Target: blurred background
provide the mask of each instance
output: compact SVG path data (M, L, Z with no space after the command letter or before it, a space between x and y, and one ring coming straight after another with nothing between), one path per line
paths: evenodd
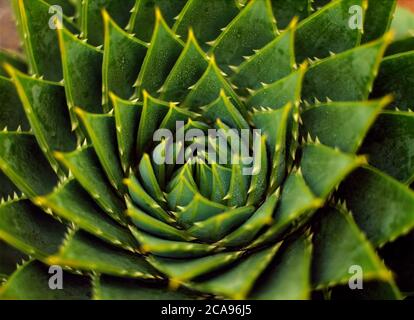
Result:
M400 5L407 6L405 7L409 8L414 11L414 0L400 0Z
M19 42L14 20L11 11L10 0L0 0L0 48L5 48L15 50L19 49Z
M0 48L4 48L14 50L19 50L19 41L18 36L13 18L10 2L12 0L0 0ZM414 0L399 0L399 5L403 6L410 9L414 12Z

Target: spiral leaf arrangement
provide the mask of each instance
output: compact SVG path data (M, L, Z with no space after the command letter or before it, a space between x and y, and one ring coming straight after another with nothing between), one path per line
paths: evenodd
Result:
M360 298L369 299L399 299L414 291L412 278L414 211L414 114L410 111L414 98L413 89L414 52L394 41L388 31L395 7L394 0L313 0L209 0L92 0L74 1L12 0L26 58L4 52L0 52L0 125L5 128L0 134L0 249L1 298L8 299L181 299L193 298L258 299ZM192 162L160 164L153 161L154 151L166 155L168 146L182 151L187 144L163 140L155 144L153 136L157 129L175 130L178 120L184 123L183 130L261 130L259 168L253 175L242 175L244 163L209 163L197 153ZM49 290L49 265L60 265L64 271L64 290ZM364 290L349 290L348 282L356 265L363 271ZM359 6L364 14L364 28L351 28L349 8ZM50 5L58 3L65 14L51 29Z

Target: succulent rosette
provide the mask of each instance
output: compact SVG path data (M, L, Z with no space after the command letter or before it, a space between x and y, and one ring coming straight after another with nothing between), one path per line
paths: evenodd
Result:
M4 280L0 293L2 299L313 299L325 298L400 299L413 293L414 163L414 114L410 111L414 98L414 54L411 37L393 39L390 29L397 1L388 0L350 0L320 1L300 0L124 0L91 0L73 1L12 0L25 56L0 52L0 126L5 128L0 134L0 276ZM207 134L214 129L226 134L245 131L249 139L238 142L251 157L233 155L230 138L220 145ZM64 288L56 291L50 288L51 267L62 267ZM207 147L227 161L219 161L199 146Z

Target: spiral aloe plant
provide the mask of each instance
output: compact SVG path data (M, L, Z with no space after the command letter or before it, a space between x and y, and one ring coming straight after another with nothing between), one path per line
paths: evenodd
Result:
M319 298L400 299L414 291L412 266L414 262L414 115L410 109L414 101L414 51L394 40L390 28L396 4L395 0L241 0L90 0L74 1L12 0L25 56L0 52L0 125L5 128L0 134L0 276L3 280L0 293L2 299L300 299ZM156 163L154 155L178 154L199 138L181 143L172 138L153 141L156 130L207 132L211 129L261 131L252 175L244 175L245 162L209 162L205 153L194 153L188 162ZM63 290L49 288L50 265L63 268ZM354 269L360 270L364 288L349 288ZM351 25L350 8L361 9L363 26ZM63 16L50 9L51 5L61 5ZM254 148L250 139L246 149Z

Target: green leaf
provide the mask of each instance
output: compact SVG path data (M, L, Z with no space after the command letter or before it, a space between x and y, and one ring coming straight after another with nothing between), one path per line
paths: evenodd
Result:
M192 164L188 160L184 165L176 167L176 163L183 163L185 160L185 146L182 142L173 142L173 138L171 136L167 138L162 137L160 143L153 152L153 165L156 171L161 176L157 177L161 180L164 190L169 193L181 178L180 174L187 170L187 167L190 167L190 174L185 178L190 178L193 186L197 188L192 175L193 169ZM178 134L181 134L184 127L180 127ZM161 164L157 164L156 162L161 162ZM166 134L170 136L170 133Z
M204 162L200 161L196 163L196 182L201 195L205 197L209 198L212 193L213 175L211 167Z
M198 192L195 186L195 182L191 183L184 176L180 176L183 177L179 179L177 184L169 190L166 196L169 208L174 211L179 207L183 207L189 204Z
M184 100L182 104L183 107L187 107L191 109L196 109L202 106L208 105L219 97L220 91L223 89L227 96L231 97L232 101L240 112L244 115L244 106L241 102L229 83L227 81L222 72L217 65L213 55L210 59L209 66L199 80L194 85L189 88L191 90Z
M139 160L145 150L149 148L153 142L153 136L154 132L158 129L164 118L167 114L170 108L169 104L163 101L156 99L152 97L145 91L143 93L143 108L141 114L137 135L137 143L136 147Z
M195 222L192 227L188 229L189 233L198 239L208 242L215 242L221 239L245 222L252 214L254 211L254 207L250 206L251 207L241 207L234 209L229 210L218 214L205 220L199 222Z
M28 120L40 147L48 160L56 172L61 176L65 174L64 168L59 168L59 164L53 156L53 151L59 151L66 152L72 150L76 147L76 136L72 133L69 112L67 108L66 103L64 87L59 84L31 78L10 67L5 67L13 79Z
M212 44L211 52L216 56L218 66L229 74L231 71L229 65L239 65L244 61L242 56L247 56L253 54L253 50L261 48L274 39L277 31L270 1L266 0L253 0L234 18L219 36Z
M213 125L218 134L218 139L210 135L208 139L208 143L214 150L213 154L206 154L210 164L218 159L218 162L231 169L232 164L239 164L243 169L243 175L249 176L252 174L250 165L252 161L250 157L253 153L251 149L253 144L253 136L258 138L260 131L253 131L251 129L236 129L231 127L226 124L219 118L217 118ZM246 177L247 180L250 180L249 177ZM246 181L247 185L250 181Z
M120 28L109 16L108 12L103 10L104 26L105 30L102 74L103 90L103 104L106 111L109 111L108 105L110 104L109 95L112 92L121 98L126 99L130 98L134 92L133 84L135 83L136 77L141 67L147 52L147 44L135 38Z
M250 299L267 300L304 300L309 299L311 288L310 284L311 256L312 245L308 239L302 236L283 245L279 252L258 281L249 297Z
M387 33L383 38L375 42L370 43L320 61L313 64L309 69L304 79L302 97L306 100L310 100L317 99L323 101L329 98L335 101L351 101L366 100L371 91L376 74L383 55L387 46L391 41L391 34Z
M295 19L284 33L279 36L272 41L243 62L240 66L235 69L235 73L231 78L231 80L238 88L243 89L247 88L252 89L259 89L263 85L273 83L290 74L293 70L295 64L294 45L294 36L297 20Z
M253 92L252 96L247 100L246 104L249 110L255 107L260 107L278 109L286 106L286 104L290 102L294 104L298 103L300 100L302 87L302 83L307 67L304 63L300 68L301 69L284 78Z
M370 164L400 181L408 185L414 181L414 114L406 112L398 112L386 111L380 115L364 142L360 152L367 154Z
M173 222L173 220L167 212L147 193L141 185L137 178L132 174L130 174L129 178L124 180L124 183L128 186L129 193L135 203L142 209L147 213L160 220L169 223Z
M49 272L49 268L37 261L30 261L25 263L15 271L4 286L0 288L0 299L17 300L89 300L92 295L90 282L89 278L65 272L63 273L64 285L63 290L51 290L49 286L49 282L51 275Z
M99 300L181 300L194 299L195 295L183 290L168 290L167 286L163 283L159 284L147 283L142 281L131 279L125 279L117 277L100 276L95 278L94 283L94 299Z
M213 122L219 119L234 129L249 129L249 125L238 110L232 103L230 99L226 94L224 90L221 90L218 98L214 101L206 106L201 108L203 111L203 117Z
M68 31L64 29L58 29L60 51L62 60L64 80L67 102L71 116L72 125L74 130L78 127L78 121L74 112L74 107L79 107L89 112L100 113L103 111L101 104L102 100L102 63L103 55L101 51L94 47L89 45L85 42L78 39Z
M166 189L167 192L171 192L174 188L178 186L185 181L187 181L192 188L196 189L198 187L197 186L194 180L193 167L193 166L188 160L187 162L173 173L172 177L169 182Z
M128 31L134 34L140 39L149 43L153 34L154 27L156 23L155 12L157 7L159 8L165 18L166 22L171 26L173 24L176 17L181 11L184 6L187 2L187 0L136 0L135 6L133 8L131 17L127 27Z
M272 4L273 13L277 21L277 25L279 29L283 29L287 28L289 24L294 17L298 17L300 21L301 20L307 17L311 12L311 0L271 0Z
M159 184L155 175L155 173L151 163L151 160L149 155L145 153L142 157L140 162L138 168L140 175L141 180L144 187L151 197L158 202L166 202L166 200Z
M358 225L364 232L372 243L376 246L382 246L386 243L394 240L400 236L408 233L414 226L414 192L407 187L392 178L373 168L361 168L351 175L340 188L340 195L345 200L355 219Z
M362 39L362 43L364 43L375 40L380 37L389 30L392 22L397 4L397 0L369 0L368 4L368 8L365 14L364 25L364 31Z
M314 195L306 183L300 170L294 170L289 176L284 184L279 206L276 212L275 219L276 223L281 225L291 222L296 219L302 214L308 212L312 208L317 209L323 202Z
M173 164L169 165L166 164L167 161L158 161L162 163L156 163L159 162L154 159L168 159L169 151L170 153L172 149L172 159L175 155L174 150L177 144L172 143L171 145L171 140L163 139L162 138L159 144L155 146L152 152L152 163L154 171L156 175L157 180L161 188L164 189L166 184L167 168L172 169Z
M85 39L87 38L89 43L96 45L101 45L104 41L104 25L103 18L101 14L103 9L107 11L117 24L121 26L126 26L129 18L129 13L134 4L135 0L125 0L121 1L113 0L86 0L81 2L82 7L81 9L80 16L82 35Z
M160 92L159 90L167 78L174 65L182 52L184 45L182 41L172 32L162 17L159 9L156 9L156 23L150 46L146 55L137 79L134 85L137 87L136 96L141 98L142 91L147 90L150 94L154 95Z
M34 201L37 205L49 208L59 216L74 223L82 229L114 245L133 251L136 243L127 230L119 225L105 213L104 213L75 180L69 180L49 195L35 198Z
M272 243L278 240L282 235L290 233L301 226L312 216L314 212L324 204L324 201L314 195L306 183L300 171L296 170L291 172L287 178L285 183L273 221L275 222L249 246L253 248L265 244Z
M161 129L167 129L171 131L175 131L178 126L178 121L185 122L192 121L191 119L199 118L200 116L199 114L182 108L178 106L177 107L175 103L170 103L169 106L169 110L167 114L164 118L159 127Z
M225 204L223 203L227 202L223 199L227 192L230 186L231 174L232 174L231 169L217 164L218 163L212 163L211 167L212 169L213 180L212 189L211 200L215 202L221 203Z
M391 97L387 96L386 98L377 101L363 102L336 102L317 105L307 109L301 114L303 125L304 135L310 135L310 138L314 140L316 137L325 145L330 147L337 148L344 152L355 153L362 143L368 131L376 119L383 108L391 102Z
M226 195L223 199L227 201L227 205L231 207L238 207L246 205L248 188L250 184L250 180L251 176L245 174L244 169L243 159L236 155L232 157L232 167L231 165L232 172L229 189Z
M17 93L17 91L12 81L0 75L0 102L1 106L0 121L0 126L1 130L6 127L10 130L15 130L19 127L24 130L28 130L30 127L22 104Z
M55 157L68 168L79 183L106 213L121 224L125 224L125 218L122 212L125 210L125 206L122 200L111 186L100 164L95 152L92 147L84 147L76 150L70 153L65 153L55 152Z
M292 106L289 102L284 108L259 110L254 109L251 115L252 121L255 127L261 130L262 134L266 137L266 144L272 164L268 191L273 192L280 185L285 175L286 165L286 138L288 127L288 122L290 113Z
M72 233L66 236L64 243L60 247L58 252L50 256L46 260L49 265L64 265L79 270L91 271L101 273L118 276L147 279L152 279L157 278L156 274L151 266L147 263L143 257L131 252L127 252L109 245L92 236L81 231L72 231Z
M227 252L214 254L206 257L191 259L174 259L149 256L148 261L158 270L167 275L172 286L195 278L222 268L241 258L243 253L239 250L234 252Z
M40 259L44 259L49 255L57 251L65 235L66 227L62 224L35 206L28 200L19 200L15 201L11 201L0 206L0 238L20 251Z
M211 253L216 247L207 244L186 242L167 240L158 238L137 230L136 228L130 227L131 232L140 244L140 248L143 253L149 252L154 255L162 257L173 258L191 258L205 256Z
M188 93L188 88L198 81L205 71L207 69L208 63L207 57L200 47L193 33L192 29L190 29L186 45L177 60L161 88L161 93L160 98L169 101L181 101Z
M49 13L50 6L46 3L40 0L27 1L21 0L13 0L13 5L16 18L18 23L20 34L28 61L30 74L35 74L39 76L43 76L47 79L59 82L62 78L62 68L61 57L59 53L59 49L56 30L50 27L52 25L56 28L53 19L55 12ZM76 30L73 24L64 16L61 22L72 31Z
M184 241L192 240L193 238L189 234L182 230L169 225L149 215L141 210L137 208L132 205L130 205L126 213L131 219L135 226L144 231L155 236L169 240Z
M233 267L220 274L201 282L190 285L193 287L204 292L211 292L215 294L219 294L229 298L239 300L247 297L255 282L271 261L279 248L281 244L277 244L272 247L256 252L246 257Z
M75 14L77 4L76 2L78 1L68 0L46 0L45 2L51 5L57 5L62 7L63 11L69 17L73 17Z
M279 194L275 193L270 195L258 209L244 223L232 232L216 243L216 245L227 247L238 247L246 245L250 243L264 226L268 225L272 222L273 218L273 214L277 203L279 198Z
M250 186L247 191L248 195L247 200L247 205L255 205L260 203L267 189L268 181L269 166L268 159L268 153L266 143L266 136L262 135L264 136L260 136L260 142L258 141L259 137L257 136L253 137L253 139L258 139L253 141L253 145L257 148L259 148L259 152L256 151L256 154L253 154L252 172L252 176L250 182Z
M338 186L343 179L354 170L361 165L366 163L365 156L358 157L351 154L346 154L334 149L318 144L311 144L304 147L300 167L305 180L315 195L319 197L324 198ZM350 189L354 192L356 190Z
M360 44L362 31L357 28L351 28L350 25L352 22L352 15L349 10L354 6L364 7L364 0L338 0L331 3L301 22L297 28L295 43L295 49L297 61L301 62L307 58L324 58L329 56L330 52L339 53L355 47Z
M136 142L138 129L143 105L140 103L124 100L111 93L110 94L114 110L117 138L120 158L122 167L125 173L135 162L136 160Z
M228 210L228 207L210 200L204 197L197 193L188 205L180 209L177 213L177 222L187 227L191 226L193 223L206 220Z
M44 155L40 149L34 136L28 133L14 132L3 132L0 132L0 168L11 181L23 192L30 197L45 194L51 192L53 188L57 183L58 179Z
M125 188L123 182L124 175L118 154L115 119L112 115L104 114L94 114L86 112L79 108L76 108L75 111L81 120L92 142L97 155L108 178L111 184L118 192L122 192Z
M206 43L215 39L222 33L221 29L227 26L239 12L236 1L222 0L207 1L201 0L189 0L181 12L177 17L177 20L174 25L173 29L176 33L184 38L187 36L187 32L189 28L193 29L197 39L199 40L203 48L207 48Z
M314 286L318 289L330 287L340 284L348 283L354 271L350 271L352 267L357 266L362 269L364 281L371 280L382 280L386 281L391 279L391 274L385 267L376 253L374 249L357 226L349 213L340 211L332 208L328 208L320 212L320 219L314 228L314 236L313 238L314 248L312 264L312 279Z
M412 102L414 98L414 95L411 89L414 83L414 81L411 75L414 69L414 52L408 52L387 57L382 61L378 76L374 84L374 89L372 95L374 97L379 97L389 93L393 93L394 100L390 107L398 108L402 110L406 110L413 107Z

